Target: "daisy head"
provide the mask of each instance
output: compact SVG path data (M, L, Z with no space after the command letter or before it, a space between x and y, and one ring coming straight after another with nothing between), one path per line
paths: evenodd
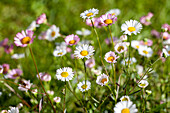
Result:
M129 20L131 21L126 21L124 22L126 23L122 24L121 29L124 33L125 34L131 35L132 33L136 35L138 32L139 34L142 28L142 26L138 21L134 20Z
M2 65L3 67L3 74L7 74L10 67L10 65L8 64L4 64ZM1 70L1 69L0 68L0 70Z
M139 54L146 57L151 57L153 53L153 50L149 47L145 46L141 46L138 50Z
M51 79L51 75L47 74L49 73L44 73L40 72L39 75L40 75L40 79L43 81L50 81ZM38 74L37 73L37 78L39 78Z
M117 54L113 53L115 52L109 51L111 52L107 52L105 55L105 58L104 59L109 63L116 63L117 62L116 59L120 57L115 55Z
M65 55L67 53L66 50L67 49L56 49L53 51L53 55L56 57L59 57Z
M146 88L147 87L149 83L148 84L147 80L141 80L138 84L138 86L142 88Z
M72 46L72 45L76 45L80 40L80 38L76 35L73 34L71 35L66 36L65 40L66 44Z
M79 90L83 92L89 90L91 88L91 84L87 79L86 84L85 86L85 81L77 83L79 84L77 85Z
M93 18L97 13L98 15L99 10L97 9L93 9L95 8L87 10L80 14L80 18L81 17L84 19L89 18L87 19L91 18L89 19Z
M55 101L53 102L60 103L61 99L60 97L56 97L52 99Z
M34 38L36 37L32 35L34 34L34 32L30 30L26 30L26 32L24 32L24 29L21 33L17 33L16 36L15 38L14 36L14 42L16 46L25 47L29 44L31 44L32 43Z
M131 46L135 49L139 49L141 45L140 42L141 41L133 40L131 42Z
M140 21L142 24L147 26L151 24L151 22L150 21L153 15L153 13L149 12L147 16L142 16L140 19Z
M109 11L105 13L107 14L111 14L116 16L120 15L121 11L118 9L112 9Z
M57 27L54 25L52 25L46 32L46 38L48 41L52 41L59 37L60 35L59 31L59 27Z
M10 111L9 109L7 113L19 113L19 111L18 107L10 107Z
M10 57L13 59L20 59L25 57L25 54L23 53L19 54L14 54Z
M77 30L76 33L78 35L86 36L91 34L91 31L87 29L83 28L81 29L83 30Z
M104 73L98 76L97 77L96 83L102 86L107 84L109 80L109 77L105 74Z
M168 40L166 39L170 39L170 34L168 32L165 32L161 33L163 39Z
M116 20L117 22L117 17L114 16L116 15L108 14L104 14L106 15L102 15L100 18L101 22L106 26L111 25L115 23Z
M124 65L126 65L124 64L130 65L128 64L133 65L131 64L136 63L136 58L132 57L133 58L128 59L130 58L127 58L120 63Z
M4 66L0 65L0 73L3 73L3 67Z
M57 79L63 81L67 81L72 80L72 79L74 75L74 71L73 73L72 68L68 67L64 67L64 68L57 69L56 74Z
M152 46L153 42L152 40L146 39L146 41L142 41L144 40L140 41L141 46L142 45L147 46Z
M93 52L95 51L93 47L94 46L90 46L87 44L82 44L84 45L77 46L74 52L75 57L81 58L81 59L85 58L89 59L94 53Z
M21 71L23 70L17 69L13 69L7 74L7 78L14 79L15 79L20 76L21 76L23 72Z
M130 101L121 101L123 102L119 102L115 105L114 109L114 113L136 113L139 111L136 109L136 105L134 104Z
M45 23L47 22L46 15L44 12L43 14L38 17L36 21L36 24L40 24Z
M120 98L121 102L124 101L130 101L130 100L129 96L123 96Z
M29 25L31 26L28 26L27 30L32 30L32 31L36 30L36 27L40 27L38 26L40 25L36 24L36 21L31 21L33 22Z
M85 61L85 63L86 67L91 68L95 66L95 60L91 58Z
M125 43L117 43L115 47L114 47L116 52L118 53L122 53L127 50L127 47Z
M30 83L30 80L26 81L28 80L23 80L22 79L21 84L20 83L18 89L22 91L26 91L27 93L28 89L30 89L32 85L32 83Z
M164 47L162 51L166 56L170 56L170 46L166 45L168 46L165 46L165 49ZM162 56L163 56L163 55L162 54Z
M163 23L162 28L164 31L169 31L170 33L170 25L168 24L164 24Z

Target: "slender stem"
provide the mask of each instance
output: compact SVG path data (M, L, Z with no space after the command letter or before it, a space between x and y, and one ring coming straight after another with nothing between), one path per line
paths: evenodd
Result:
M115 65L111 63L112 69L113 74L112 72L113 76L114 74L114 84L116 90L116 78L115 69Z
M130 42L129 48L129 52L128 65L128 72L130 78L130 59L131 53L130 55L131 51L131 45L132 33L130 38L129 36L129 44Z
M64 113L65 112L66 104L66 79L65 81L65 88L64 99L63 112Z
M85 63L85 59L83 59L84 64L85 76L85 101L86 99L86 88L87 84L86 86L87 76L86 67Z
M112 43L113 49L114 52L114 44L112 35L111 30L111 28L109 24L108 27L110 34Z
M77 58L75 56L74 60L75 64L75 74L77 78L78 83L79 81L77 71ZM73 52L75 49L75 45L73 45Z
M48 99L49 100L54 112L56 113L56 111L47 93L45 90L45 89L40 78L40 77L36 63L34 58L32 50L29 44L29 49L34 63L36 70L40 81L41 87L42 85L43 90L45 93Z
M103 101L102 99L102 102L98 107L97 109L100 110L100 108L105 101L109 96L109 95L105 97Z

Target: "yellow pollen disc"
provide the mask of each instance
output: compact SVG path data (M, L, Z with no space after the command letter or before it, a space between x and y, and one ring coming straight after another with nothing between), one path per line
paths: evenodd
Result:
M54 37L56 33L54 32L56 31L52 31L51 34L52 37Z
M15 77L20 76L18 74L14 74L13 77Z
M128 101L128 97L127 99L126 97L121 100L123 101Z
M124 47L123 46L119 46L117 50L117 51L121 52L119 51L124 50Z
M140 86L146 86L146 84L140 84Z
M104 20L104 23L107 24L112 24L113 22L113 20L109 19Z
M136 28L134 27L130 27L127 29L131 32L136 31Z
M130 110L128 108L124 108L121 112L122 113L130 113Z
M88 51L86 50L84 50L79 53L83 56L87 56L88 55Z
M139 49L139 45L136 45L136 48Z
M88 17L93 15L93 13L89 13L85 15L88 16Z
M148 42L144 42L145 45L148 45Z
M69 74L68 73L68 72L63 72L62 71L61 76L66 78L66 76L67 78Z
M168 51L168 54L170 54L170 51Z
M63 53L64 52L60 52L56 55L62 55Z
M144 50L143 49L143 53L148 54L148 51Z
M29 44L31 40L31 38L29 37L24 37L21 41L22 44Z
M112 13L112 15L116 15L116 13Z
M104 84L104 82L107 82L107 80L108 79L104 78L100 81Z
M70 44L73 44L77 41L74 40L69 41Z
M130 61L125 62L128 64L129 64L132 62Z
M115 57L111 56L107 58L107 60L113 62L115 59Z
M167 36L163 36L163 39L167 39Z
M85 84L81 86L82 89L86 89L87 88L87 84L86 86Z

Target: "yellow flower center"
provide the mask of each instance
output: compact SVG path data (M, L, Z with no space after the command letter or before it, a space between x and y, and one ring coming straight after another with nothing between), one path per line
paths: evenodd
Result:
M93 13L89 13L85 15L88 16L88 17L93 15Z
M105 84L103 83L108 81L106 80L108 79L104 78L101 80L101 83Z
M86 50L84 50L79 53L83 56L87 56L88 55L88 51Z
M55 31L52 31L51 34L52 37L54 37L56 33Z
M73 44L77 41L74 40L69 41L70 44Z
M64 52L60 52L56 55L62 55L63 53Z
M127 99L126 97L121 100L123 101L128 101L128 97Z
M144 42L145 45L148 45L148 42Z
M113 62L115 59L115 57L111 56L107 58L107 60Z
M125 62L128 64L129 64L132 62L130 61Z
M24 37L21 41L22 44L29 44L31 40L31 38L29 37Z
M66 78L66 76L67 78L69 74L68 73L68 72L63 72L62 71L61 76Z
M113 22L113 20L109 19L104 20L104 23L107 24L112 24Z
M139 49L139 45L136 45L136 48Z
M112 15L116 15L116 13L112 13Z
M121 112L122 113L130 113L130 110L128 108L124 108Z
M117 50L117 51L121 52L119 51L124 50L124 47L123 46L119 46Z
M143 53L148 54L148 51L144 50L143 49Z
M85 84L81 86L82 89L86 89L87 88L87 84L86 86Z
M170 54L170 51L168 51L168 54Z
M136 31L136 28L134 27L130 27L127 29L131 32Z
M146 84L140 84L140 86L146 86Z

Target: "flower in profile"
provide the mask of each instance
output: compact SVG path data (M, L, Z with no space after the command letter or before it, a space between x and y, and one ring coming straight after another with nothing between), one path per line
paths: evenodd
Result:
M9 64L5 64L1 65L3 66L3 74L7 74L10 67Z
M153 13L149 12L147 16L142 16L140 19L140 21L142 24L147 26L151 24L151 22L150 21L153 16Z
M104 26L105 25L106 26L111 25L115 23L116 20L117 22L117 17L114 16L116 15L108 14L104 14L106 15L102 15L100 18L100 19Z
M4 66L0 65L0 73L3 73L3 67Z
M116 52L120 54L121 53L122 53L127 50L127 47L125 43L117 43L115 47L114 47Z
M11 79L15 79L23 74L22 70L18 69L12 69L6 76L6 77Z
M146 46L152 46L153 42L154 41L148 39L144 41L140 41L140 44Z
M123 102L119 102L115 105L114 109L114 113L136 113L139 111L136 109L136 105L132 103L134 102L128 101L121 101Z
M170 56L170 46L166 45L168 46L165 46L165 49L164 47L162 51L164 55L166 55L165 58L169 56ZM162 54L162 56L163 56L163 55Z
M91 58L85 61L85 63L86 67L91 68L95 66L95 60L92 58Z
M104 59L109 63L116 63L117 62L116 59L120 57L115 55L117 54L113 53L115 52L109 51L111 52L107 52L105 55L105 58Z
M42 14L37 18L36 23L36 24L40 24L45 23L47 22L46 15L44 12L43 14Z
M146 88L147 87L149 83L148 84L147 80L141 80L138 84L138 86L142 88Z
M125 65L125 62L128 66L129 64L132 65L134 63L136 63L136 58L132 57L132 59L131 57L129 61L129 58L126 58L124 62L124 60L122 60L121 64Z
M60 97L55 97L53 98L54 102L59 103L60 103L61 99Z
M6 45L5 47L5 51L8 55L9 54L13 52L13 48L14 48L13 44L9 45Z
M122 41L126 41L127 39L127 35L121 35L120 38Z
M34 38L36 37L32 35L34 34L34 32L30 30L26 30L26 31L25 33L23 29L22 33L17 33L15 38L14 36L14 42L16 46L25 47L29 44L31 44L32 43Z
M131 20L129 21L125 21L125 22L123 25L122 23L121 30L124 31L124 34L128 34L129 35L133 34L137 35L138 32L139 34L142 28L141 22L140 24L139 22L135 20Z
M39 75L40 75L40 79L43 81L50 81L51 79L51 75L47 74L49 73L42 72L44 73L40 72ZM38 74L37 73L37 78L39 78Z
M125 96L127 95L123 96L120 98L121 102L124 101L130 101L130 100L129 96Z
M63 81L67 81L72 80L72 79L74 75L74 71L73 73L72 68L68 67L64 67L64 68L57 69L56 74L57 79Z
M89 90L91 88L91 84L87 79L86 84L85 86L85 81L81 82L78 83L77 86L78 89L83 92Z
M166 39L170 39L170 34L168 32L164 32L160 35L162 35L163 39L168 40Z
M31 30L32 31L36 30L36 27L40 27L38 26L40 25L36 24L36 21L32 21L32 23L28 26L27 30Z
M165 32L168 31L170 32L170 25L168 24L164 24L163 23L162 28Z
M10 39L6 38L0 42L0 48L2 46L4 47L9 44L8 43L9 40Z
M60 36L59 29L59 27L57 27L54 25L52 25L46 32L46 39L49 41L53 41Z
M89 19L93 18L97 13L98 15L99 10L97 9L93 9L95 8L87 10L80 14L80 18L81 17L84 19L89 18L87 19L91 18Z
M157 37L155 38L160 38L160 33L156 30L153 29L151 32L151 35Z
M94 53L93 52L95 51L93 47L94 46L90 46L87 44L82 44L84 45L77 46L74 52L74 55L79 58L81 59L85 58L89 59Z
M26 57L25 56L25 54L23 53L21 54L14 54L10 57L13 59L18 59Z
M143 56L150 57L152 56L153 52L153 50L149 47L145 46L141 46L138 50L139 54Z
M112 9L107 12L105 13L107 14L111 14L116 16L120 15L121 11L118 9Z
M64 39L67 45L71 45L69 46L76 45L80 40L80 38L76 35L72 34L72 35L65 36L67 37Z
M87 29L83 28L81 29L83 30L77 30L76 33L78 35L86 36L91 34L91 31Z
M32 85L32 83L30 83L30 80L26 81L28 80L23 80L22 79L21 84L20 83L18 89L22 91L26 91L27 93L28 89L30 89Z
M8 113L19 113L19 111L18 107L10 107L10 110L8 110Z
M64 49L56 49L53 51L53 55L56 57L59 57L64 55L68 52L65 51L67 50L63 48Z
M168 39L164 41L163 40L163 45L170 45L170 38Z
M109 80L109 77L105 74L104 73L98 76L97 77L96 83L102 86L107 84Z
M54 91L47 90L49 91L46 92L50 95L54 95Z
M133 40L131 42L131 46L135 49L139 49L141 45L140 42L141 41Z

